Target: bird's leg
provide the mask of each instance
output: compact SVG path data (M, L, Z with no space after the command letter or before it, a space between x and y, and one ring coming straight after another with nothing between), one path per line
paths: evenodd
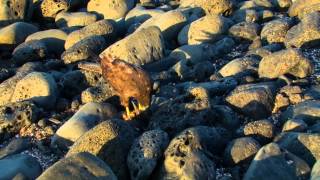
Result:
M124 114L123 115L123 119L126 120L130 120L136 116L134 112L130 112L130 110L128 106L126 106L125 109L126 109L126 113Z
M140 112L139 107L138 109L139 105L139 102L137 107L136 103L133 101L131 101L132 104L135 112L136 114L140 114Z

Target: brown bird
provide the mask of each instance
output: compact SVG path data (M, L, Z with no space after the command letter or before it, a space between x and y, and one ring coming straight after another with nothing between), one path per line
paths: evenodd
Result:
M117 93L120 98L121 105L125 107L126 112L123 116L124 120L129 120L136 116L140 114L141 111L145 111L150 105L151 101L152 86L153 84L151 79L147 72L138 66L129 63L123 60L117 58L113 58L109 55L103 57L100 62L101 66L101 70L97 70L97 68L88 67L90 66L85 67L85 65L78 65L82 69L96 69L95 71L101 72L104 78L113 88ZM133 110L131 111L130 107L130 103L132 104Z

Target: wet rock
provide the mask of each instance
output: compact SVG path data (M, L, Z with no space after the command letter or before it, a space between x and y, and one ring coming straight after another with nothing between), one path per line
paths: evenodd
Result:
M126 165L127 155L130 149L130 147L135 138L135 132L131 126L121 120L115 119L108 119L93 128L86 133L77 140L67 153L66 157L67 157L80 152L88 152L99 157L100 158L109 165L115 174L119 179L129 179L130 174Z
M85 12L75 12L71 13L62 11L55 17L55 21L56 25L60 28L67 27L82 26L86 26L93 23L97 21L98 19L97 15L91 13Z
M116 180L117 178L113 172L107 164L97 157L89 153L84 152L82 153L78 153L62 159L50 167L37 178L38 180L42 180L65 179L97 179L101 178L111 180Z
M314 12L307 15L302 19L300 23L292 27L287 33L285 39L285 43L286 47L295 47L299 48L301 47L305 48L317 46L320 44L319 42L320 36L320 13L318 12Z
M297 77L302 78L303 78L312 74L314 70L313 64L305 57L299 49L290 49L292 48L273 53L270 55L265 57L261 60L259 64L259 68L258 72L260 77L271 78L276 78L282 75L286 74L290 74ZM280 62L279 59L283 59Z
M100 20L85 27L81 29L74 31L67 36L65 44L64 46L66 50L67 49L74 45L76 43L90 36L99 35L99 36L103 36L108 45L114 42L116 38L117 33L116 26L115 22L114 22L110 20Z
M90 36L83 39L76 43L64 52L61 56L61 58L65 63L66 64L74 63L80 61L86 60L91 57L91 59L94 55L98 54L104 50L102 49L105 49L107 45L105 39L101 36Z
M128 155L127 160L128 167L130 171L131 179L144 179L149 178L156 166L158 161L162 158L164 151L169 143L169 138L166 132L159 130L150 130L152 131L147 131L142 134L139 138L134 141L132 145Z
M259 84L254 84L242 85L237 87L226 97L226 101L233 107L238 110L242 113L254 119L258 119L265 118L271 115L274 103L275 91L277 87L274 83L257 83Z
M32 72L26 76L22 79L17 82L15 89L12 95L11 102L16 102L26 100L31 100L33 101L40 106L46 108L53 108L55 104L58 94L57 89L57 85L55 81L52 76L46 73L38 72Z
M0 179L13 179L18 176L23 177L23 179L35 179L41 174L42 170L42 169L37 159L29 155L23 154L19 154L17 155L10 156L8 157L0 160L0 169L1 173L0 175Z
M41 41L37 40L33 40L31 41L25 42L21 44L17 47L14 50L12 54L12 58L15 63L19 65L21 65L27 62L34 61L38 61L43 59L49 56L49 52L47 46Z
M274 140L280 147L285 149L296 155L304 160L311 166L319 159L320 159L320 134L300 133L293 132L290 132L286 133L282 133L276 138Z
M135 3L135 1L133 0L124 0L106 1L108 2L101 0L92 0L88 2L87 8L88 12L95 12L102 16L105 19L111 19L115 20L121 18L123 18L128 11L134 7Z
M243 130L243 134L246 136L254 137L256 139L260 142L263 143L267 141L272 140L276 134L276 129L275 127L270 121L266 120L260 120L256 121L250 122L244 126Z
M316 180L320 178L320 169L319 164L320 166L320 161L317 161L314 165L311 172L311 176L310 180Z
M35 26L31 24L23 22L17 22L10 25L4 27L0 29L0 50L9 50L17 46L25 40L29 35L34 33L38 31L38 28Z
M164 41L160 29L156 27L148 27L148 28L140 30L111 45L100 54L100 58L110 55L126 61L133 64L141 65L153 62L162 59L164 56L164 48L165 50Z
M244 138L239 138L235 139L228 144L225 150L224 155L224 161L229 165L234 166L232 165L246 164L250 163L253 158L260 148L260 144L255 140L253 138L247 137L242 137Z
M282 43L285 41L285 37L287 33L288 30L290 29L292 22L290 22L290 19L275 19L277 20L273 20L265 24L261 32L261 38L266 41L270 44L275 43Z
M228 29L231 24L230 20L219 15L213 15L211 16L205 16L195 21L190 24L185 26L180 32L178 36L178 41L180 45L191 44L189 45L196 44L207 43L211 43L221 39Z
M183 131L173 138L170 143L165 152L165 157L164 161L161 165L160 169L158 173L158 178L163 179L178 179L183 177L189 179L215 179L215 163L210 159L210 155L220 150L224 145L222 136L219 133L215 128L203 126L195 126L197 127L190 128Z
M57 130L55 135L53 136L51 144L53 145L57 145L60 147L65 148L71 145L81 136L95 126L104 120L110 118L116 114L116 109L109 104L89 103L88 103L83 106L68 120Z
M11 141L8 145L0 149L0 159L2 159L8 156L9 156L20 153L21 152L29 148L31 144L29 143L31 143L29 138L18 138L11 140Z
M33 4L32 0L22 0L18 1L12 0L6 1L2 0L4 1L0 1L0 7L2 7L0 11L0 27L3 26L8 25L13 22L18 21L27 21L31 19L33 11Z
M296 156L282 149L275 143L271 143L264 146L260 149L251 163L248 170L246 172L243 179L246 180L252 179L256 179L256 178L265 180L268 179L293 179L306 178L310 172L310 167L302 160Z
M260 26L256 23L240 22L240 23L233 25L229 30L229 34L234 37L240 40L246 40L253 41L259 36Z
M305 131L308 127L308 126L303 120L297 119L294 119L286 121L284 125L283 124L282 132L301 132Z
M233 76L242 73L246 71L251 71L256 72L259 62L256 58L248 56L245 57L239 58L238 58L231 61L225 65L219 70L219 74L224 77Z
M258 21L259 19L259 15L257 11L252 9L240 9L233 13L232 20L237 23L243 22L244 20L244 22L253 23Z
M148 27L155 26L159 28L164 38L167 40L175 39L180 31L187 23L187 18L181 11L173 10L153 17L144 22L136 31L139 31Z
M64 44L67 37L67 33L59 29L50 29L48 30L41 31L32 34L26 38L26 42L33 40L39 40L43 42L47 47L49 52L60 56L60 55L64 50Z
M300 103L295 106L292 106L290 107L284 112L280 115L280 121L283 123L290 119L300 119L307 123L307 124L311 125L317 122L319 122L318 121L320 114L320 102L318 101L309 100Z
M209 2L205 0L181 0L180 3L180 7L190 7L188 6L195 7L199 7L203 9L206 13L207 14L211 15L218 14L230 15L232 12L233 2L229 0L213 0Z
M156 9L147 9L141 6L136 6L136 7L129 11L125 18L125 25L127 29L134 24L141 24L147 20L153 17L161 14L165 12L164 11Z

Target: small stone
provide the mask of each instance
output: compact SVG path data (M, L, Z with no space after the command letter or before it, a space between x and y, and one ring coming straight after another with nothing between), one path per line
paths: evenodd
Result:
M262 39L267 41L269 44L276 43L282 43L285 41L285 37L287 33L287 32L290 28L292 23L290 20L291 19L275 19L277 20L268 21L270 22L266 23L262 29L261 33L261 37Z
M116 109L109 104L89 103L88 103L83 106L68 120L57 130L55 135L53 137L51 143L53 145L57 145L60 147L65 148L71 145L81 136L98 124L107 118L110 118L116 114Z
M99 157L100 158L109 165L115 174L119 179L129 179L130 175L127 166L127 155L134 140L136 136L134 129L127 123L117 119L108 119L93 128L80 137L69 150L66 156L67 157L80 152L88 152Z
M260 120L256 121L250 122L244 126L243 130L243 134L246 136L251 136L257 139L258 141L263 143L264 142L270 140L275 137L276 129L275 127L270 121L266 120Z
M76 43L64 52L61 56L61 58L65 63L66 64L74 63L80 61L86 60L91 57L103 51L107 46L105 39L101 36L90 36L83 39Z
M294 105L304 101L304 98L302 93L302 89L298 86L283 86L285 87L281 88L276 97L275 102L275 106L273 110L273 112L278 112L279 110L284 108L290 105Z
M168 12L160 14L149 19L144 22L136 31L139 31L146 28L150 27L155 26L159 28L164 38L167 40L175 39L178 35L178 34L183 27L183 26L187 24L187 16L182 12L177 10L173 10Z
M226 33L229 28L231 24L230 20L222 16L216 15L212 15L210 16L205 16L195 21L190 24L185 26L180 32L178 36L178 41L180 45L191 44L189 45L195 44L208 43L212 43L218 40L222 39L223 35Z
M50 167L45 171L36 179L40 180L44 180L65 179L100 179L117 180L117 178L107 164L97 157L89 153L84 152L82 153L74 154L74 155L64 158L60 160Z
M142 65L156 61L161 60L164 56L164 49L165 49L163 37L159 28L155 27L149 27L138 31L113 44L106 49L100 54L100 58L103 58L105 56L111 55L111 57L115 57L136 65Z
M285 50L279 51L265 57L261 60L259 64L259 68L258 72L260 77L269 78L277 78L282 75L286 74L290 74L297 77L302 78L303 78L312 74L314 70L313 64L310 61L310 60L305 57L299 49L294 49L290 48ZM279 59L283 59L280 62Z
M217 153L223 145L223 138L215 128L203 126L197 126L185 130L180 133L175 137L171 141L165 152L165 156L164 161L161 165L161 168L158 173L158 178L163 179L181 178L192 179L215 179L215 164L206 154Z
M136 7L129 11L125 18L125 25L127 29L134 24L141 24L147 20L151 18L159 15L163 13L164 13L164 11L156 9L147 9L141 6L136 6Z
M209 1L203 0L181 0L180 3L180 7L199 7L203 9L206 13L206 14L213 15L217 14L230 15L232 12L233 5L233 1L229 0L213 0Z
M2 0L0 3L1 10L0 11L0 27L3 26L8 25L11 23L18 21L27 21L31 19L33 11L33 4L32 0L23 0L15 1L17 0L12 0L6 1L8 0Z
M0 49L5 50L10 49L8 50L12 49L20 44L25 41L25 40L29 35L34 33L38 31L38 27L35 26L31 24L23 22L17 22L10 25L4 27L0 29Z
M234 37L240 40L245 40L254 41L258 36L260 32L260 27L257 23L241 22L239 23L234 25L230 28L229 29L229 34Z
M21 65L27 62L34 61L38 61L43 59L49 56L48 48L47 47L42 41L37 40L33 40L31 41L25 42L21 44L17 47L14 50L12 54L12 58L15 63L19 65Z
M308 126L303 120L297 119L293 119L291 120L285 121L287 122L283 125L282 132L301 132L305 131L308 127Z
M116 26L115 22L114 22L110 20L101 20L84 27L81 29L74 31L68 35L64 46L66 50L78 42L90 36L99 35L99 36L103 36L108 45L114 42L116 38L117 32Z
M248 56L245 57L239 58L238 58L231 61L225 65L219 70L219 74L223 76L224 77L233 76L244 72L245 71L256 71L256 70L258 66L259 62L256 58Z
M251 162L255 155L259 150L260 149L260 145L257 141L252 138L248 137L242 137L244 138L239 138L235 139L228 144L225 150L224 155L224 160L227 164L232 166L242 164L247 164Z
M116 20L120 18L123 18L129 10L133 8L135 4L135 1L133 0L116 0L112 1L96 0L92 0L88 2L87 8L88 12L95 12L102 16L105 19L111 19Z
M244 180L249 180L258 179L264 180L271 179L293 179L306 178L310 172L310 167L302 160L298 157L285 150L281 149L278 145L274 143L270 143L262 147L258 152L251 163L248 169L244 175Z
M33 101L40 106L46 108L54 108L58 93L57 90L57 85L55 81L52 76L46 73L38 72L32 72L26 76L17 83L10 102L14 102L26 100L31 100Z
M60 28L67 27L82 26L86 26L91 24L97 21L98 19L97 15L93 14L94 13L82 12L75 12L71 13L63 11L58 14L57 15L55 18L56 25Z
M48 30L40 31L36 33L34 33L30 35L26 38L26 42L33 40L39 40L43 42L47 47L49 52L60 56L60 55L64 50L64 44L67 37L67 33L59 29L50 29Z
M162 157L164 151L169 143L169 138L167 133L161 130L150 130L152 131L147 131L142 134L139 138L134 141L132 145L128 155L127 160L128 167L130 171L131 179L135 180L136 179L145 179L150 177L153 171L156 167L157 163Z
M285 39L285 43L286 47L292 47L301 48L299 47L305 48L317 46L320 44L320 13L318 12L314 12L307 15L302 19L300 23L292 27L287 33Z
M271 115L274 103L275 91L277 87L274 83L259 83L257 84L253 84L243 85L239 86L235 89L226 97L226 101L235 108L246 115L254 119L258 119L265 118Z

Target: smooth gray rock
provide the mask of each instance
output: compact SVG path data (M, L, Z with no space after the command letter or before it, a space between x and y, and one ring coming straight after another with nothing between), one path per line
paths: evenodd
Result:
M34 61L38 61L43 59L49 56L49 51L46 45L41 41L37 40L33 40L31 41L25 42L16 47L12 53L12 58L15 63L19 65L21 65L27 62Z

